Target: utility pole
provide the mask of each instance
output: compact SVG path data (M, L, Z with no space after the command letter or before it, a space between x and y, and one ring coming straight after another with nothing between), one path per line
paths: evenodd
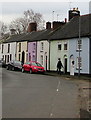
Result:
M54 12L56 11L52 11L52 23L54 20Z
M81 17L79 15L79 42L78 40L79 51L78 64L78 68L79 66L78 71L78 76L80 76L80 61L81 57L80 54L81 42Z
M57 14L57 22L58 20L59 14Z

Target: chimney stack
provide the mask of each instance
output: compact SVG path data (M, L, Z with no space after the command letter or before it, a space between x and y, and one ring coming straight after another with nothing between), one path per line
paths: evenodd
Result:
M53 24L53 30L58 28L59 27L63 26L65 23L65 22L54 21Z
M67 23L67 18L65 18L65 23Z
M47 22L46 25L46 29L51 29L51 22Z
M69 10L69 22L73 17L77 16L80 16L80 10L79 12L78 8L73 8L73 10Z
M10 29L10 34L12 35L16 34L16 29Z
M37 23L36 22L32 22L31 24L30 22L27 30L28 32L37 31Z

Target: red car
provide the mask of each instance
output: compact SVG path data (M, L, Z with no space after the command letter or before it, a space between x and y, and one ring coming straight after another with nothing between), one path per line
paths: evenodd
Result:
M45 72L44 67L41 67L43 66L39 63L34 61L29 61L31 62L27 62L23 65L22 70L22 72L27 71L31 72L29 73L34 73L32 72L37 73L39 72L44 73Z

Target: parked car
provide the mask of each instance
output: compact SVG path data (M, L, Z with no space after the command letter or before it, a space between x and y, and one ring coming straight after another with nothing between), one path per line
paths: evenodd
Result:
M39 63L34 61L29 61L31 62L27 62L23 65L22 70L22 72L27 71L29 71L31 73L36 73L40 72L41 73L45 73L44 67Z
M4 60L0 60L0 67L6 67L6 64Z
M13 60L11 61L7 64L7 70L14 70L12 71L17 70L22 70L22 62L21 61Z

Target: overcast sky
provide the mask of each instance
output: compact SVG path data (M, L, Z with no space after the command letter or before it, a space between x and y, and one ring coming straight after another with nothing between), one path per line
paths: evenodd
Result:
M9 0L10 1L6 0L8 1L4 0L1 0L0 5L0 21L4 21L5 23L9 23L13 20L19 17L22 17L23 16L23 12L26 10L31 9L35 12L41 13L42 14L45 21L52 21L53 19L53 10L54 12L54 20L62 21L66 18L68 18L68 10L71 8L78 7L81 13L81 15L88 14L89 12L89 1L91 0L80 0L80 2L76 0L62 0L64 1L60 0L45 0L47 1L43 0L42 1L36 0L30 0L30 2L27 0L26 1L26 2L23 0L24 1L17 0L13 0L13 2Z

